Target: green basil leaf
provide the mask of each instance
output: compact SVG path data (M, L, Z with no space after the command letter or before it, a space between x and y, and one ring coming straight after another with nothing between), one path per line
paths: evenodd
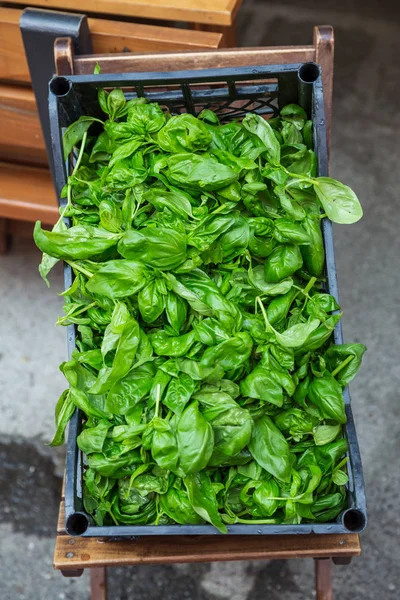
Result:
M190 524L195 525L204 523L204 519L193 509L186 491L174 488L170 488L167 493L160 496L160 505L163 511L174 521L180 524L185 525Z
M328 177L318 177L314 182L314 190L325 212L330 220L336 223L343 224L351 224L360 220L363 214L362 208L356 195L352 189L345 185L335 180Z
M108 431L111 426L111 422L104 420L99 420L98 424L92 428L84 427L83 431L77 436L77 444L80 450L88 454L95 452L102 452L103 447Z
M237 368L248 360L252 351L253 343L249 334L245 332L239 333L234 337L223 341L216 346L212 346L205 351L200 362L201 366L210 367L217 363L227 370Z
M117 117L122 116L126 104L126 100L124 95L121 89L114 89L108 94L107 99L107 107L109 116L112 121Z
M342 392L342 388L338 382L327 372L323 377L313 379L308 390L308 395L311 402L317 406L323 418L331 419L341 424L346 423L346 418L345 407Z
M333 472L332 479L333 483L340 486L346 485L349 479L347 474L340 470Z
M320 425L316 427L313 431L313 435L316 446L321 446L330 443L336 439L339 434L341 430L341 424L335 425Z
M131 260L110 260L100 267L86 285L87 290L92 293L102 295L114 299L130 296L140 291L145 285L150 276L148 269L142 263Z
M248 113L243 121L243 126L252 134L259 138L264 146L268 160L274 164L279 164L280 160L280 145L275 135L274 131L267 121L257 114Z
M283 120L292 123L300 130L303 128L307 120L307 115L303 108L295 104L289 104L281 109L280 114Z
M80 117L77 121L68 126L63 136L63 146L64 158L67 159L73 148L82 140L84 135L88 130L89 128L94 122L103 123L102 121L96 118L84 115Z
M283 403L283 392L282 387L275 379L272 375L269 369L258 364L251 372L240 384L240 387L242 395L248 397L261 400L275 405L281 407Z
M173 292L168 291L166 299L166 315L169 323L178 335L186 319L187 313L187 305L184 299L179 296Z
M269 473L278 479L285 482L290 481L291 468L291 464L289 448L288 444L282 433L278 430L269 417L265 415L254 422L252 436L249 445L249 449L253 457L259 465Z
M56 405L55 412L56 431L52 440L48 445L51 446L58 446L63 444L65 439L65 429L76 408L70 394L70 390L68 389L63 391Z
M193 217L192 212L192 206L186 195L178 190L171 190L169 191L162 188L154 187L145 192L143 199L152 204L157 210L161 211L166 208L168 209L182 219L188 221L189 217Z
M275 331L275 336L278 342L283 346L287 348L298 348L304 345L310 337L311 333L317 329L320 323L319 319L312 319L305 323L301 323L294 325L286 330L282 333Z
M138 306L143 320L147 323L153 323L163 313L165 306L165 296L162 289L160 289L160 284L159 280L151 280L146 286L142 288L138 295Z
M265 262L264 267L265 278L268 283L277 283L292 275L302 267L303 262L301 254L298 246L291 244L283 244L277 246L268 257Z
M212 455L214 443L214 437L212 428L200 412L198 406L198 402L193 402L182 412L177 425L176 434L179 456L179 466L181 471L186 475L199 472L206 467Z
M190 399L195 389L196 385L195 381L188 375L184 373L180 373L177 378L172 378L169 384L164 397L162 401L165 406L176 414L181 415L186 405Z
M143 263L147 266L165 270L172 270L181 264L186 258L186 235L175 230L167 228L157 228L147 227L140 230L129 230L124 233L118 245L118 252L125 258L132 260L137 260Z
M41 251L55 258L66 260L86 259L102 253L106 250L117 245L120 238L120 234L111 233L103 229L98 228L85 224L74 226L66 230L58 231L47 231L42 229L40 221L37 221L34 229L34 239L36 244Z
M349 344L333 345L329 347L324 356L328 370L333 371L338 368L344 361L350 357L352 357L350 361L339 372L335 378L341 386L346 387L355 376L361 365L362 359L366 349L365 345L353 343L355 344Z
M205 151L211 143L212 137L204 123L199 119L190 114L181 114L171 118L159 132L157 136L157 141L162 149L166 152L176 153Z
M222 521L221 517L218 511L218 506L214 490L207 472L202 471L202 472L189 475L184 479L184 483L187 490L190 503L194 510L201 518L215 526L221 533L227 533L227 529L225 525Z
M130 370L128 374L113 385L107 396L105 407L107 411L115 415L125 415L144 399L151 390L155 373L155 368L150 361Z

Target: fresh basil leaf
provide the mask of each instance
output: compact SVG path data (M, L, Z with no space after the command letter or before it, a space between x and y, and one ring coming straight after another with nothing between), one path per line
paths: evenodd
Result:
M218 511L218 506L215 494L209 476L206 472L202 471L202 472L189 475L184 479L185 486L187 490L190 503L194 510L201 518L215 526L221 533L227 533L226 525L224 524Z
M280 145L275 135L274 131L267 121L257 114L248 113L243 121L243 126L252 134L259 138L265 148L266 154L269 161L274 164L279 164L280 160Z
M130 296L140 291L145 285L150 276L148 269L142 263L131 260L110 260L100 267L86 285L86 289L91 293L105 296L114 299Z
M351 224L360 220L363 215L362 208L358 199L353 190L347 186L335 180L328 177L318 177L314 182L314 190L325 212L330 220L336 223L343 224Z
M89 128L94 122L103 123L102 121L96 118L88 116L81 116L79 119L70 125L69 125L64 134L63 139L63 146L64 158L67 159L73 148L82 140L84 135L88 130Z
M290 480L291 468L291 464L289 448L288 444L282 433L278 430L269 417L266 415L254 421L252 436L249 445L249 449L253 457L260 466L279 480L286 482Z

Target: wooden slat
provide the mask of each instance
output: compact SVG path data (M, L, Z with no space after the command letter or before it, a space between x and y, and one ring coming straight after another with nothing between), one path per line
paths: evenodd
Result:
M8 225L7 230L12 239L16 238L21 239L27 239L31 240L32 238L33 225L32 221L27 221L11 219L7 220Z
M27 82L30 80L28 67L25 55L21 34L19 28L19 19L22 11L20 10L1 7L0 10L0 79L12 81Z
M1 256L7 253L9 246L9 226L8 228L9 221L6 219L0 217L0 256Z
M164 564L218 561L306 558L312 557L318 558L339 556L343 557L358 556L361 551L359 536L355 534L345 535L298 535L264 536L184 536L141 537L139 540L98 543L102 540L95 538L76 537L72 545L69 535L57 535L54 559L54 567L61 570L108 566L124 566L142 564Z
M44 141L36 106L35 98L31 89L7 85L0 85L0 124L0 160L27 162L36 165L47 165L47 160Z
M50 4L48 0L31 0L28 6L34 6L78 12L120 15L155 20L178 21L219 25L231 25L235 17L242 0L114 0L110 2L106 0L85 0L84 4L78 0L51 0ZM8 4L21 4L21 0L8 0Z
M316 600L333 600L332 595L332 562L329 558L315 559L315 570L316 592Z
M59 215L55 193L49 171L45 169L40 168L9 164L4 162L0 164L0 217L13 218L30 221L41 220L43 223L52 224L56 222Z
M327 140L329 153L330 147L332 117L333 74L334 64L334 35L333 28L328 25L314 27L314 43L316 50L316 55L315 62L321 65L322 71L322 76L324 88L324 104L326 119Z
M161 52L173 50L206 49L214 49L220 47L222 39L222 34L218 32L199 31L130 23L125 22L90 18L88 21L91 34L94 53L99 54L117 53L122 51L127 52Z
M67 535L65 533L65 503L63 499L60 503L57 526L57 534Z
M120 53L128 51L133 52L160 52L184 49L219 48L222 42L222 33L177 29L101 19L91 18L88 21L94 53L99 54ZM19 26L19 22L22 11L18 9L0 7L0 79L15 82L30 82L30 77ZM78 12L82 12L83 8L81 4L77 8ZM49 9L48 1L43 4Z
M211 51L198 51L171 52L160 54L155 53L143 54L120 54L97 56L92 55L86 56L75 56L74 61L74 74L92 74L96 63L100 64L102 73L117 73L133 71L139 72L152 71L165 71L233 67L259 65L269 65L277 63L286 64L311 61L315 60L315 46L307 45L305 46L288 46L255 48L223 49Z
M91 600L107 600L107 570L104 566L100 568L92 568L90 571L90 580Z

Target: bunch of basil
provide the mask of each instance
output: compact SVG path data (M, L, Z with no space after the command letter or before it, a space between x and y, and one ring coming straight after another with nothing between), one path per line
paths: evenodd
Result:
M140 99L126 101L121 89L110 92L99 91L99 102L108 120L82 117L68 128L64 137L65 156L75 151L75 165L63 193L66 203L52 232L35 225L34 238L43 255L40 270L44 280L58 259L68 262L75 276L71 287L64 292L65 312L58 324L76 326L77 340L71 359L60 367L70 385L56 405L56 432L51 445L63 444L66 425L77 407L86 415L77 445L85 453L84 506L96 524L196 524L210 522L222 533L231 523L294 523L332 520L346 507L346 441L341 434L346 415L342 392L359 368L365 347L360 344L333 345L332 332L342 313L334 297L324 291L324 248L320 225L324 215L339 223L353 223L363 214L353 190L335 180L316 176L317 162L312 147L312 124L301 107L291 104L269 121L250 113L242 121L220 124L216 114L207 109L196 116L167 114L156 104Z

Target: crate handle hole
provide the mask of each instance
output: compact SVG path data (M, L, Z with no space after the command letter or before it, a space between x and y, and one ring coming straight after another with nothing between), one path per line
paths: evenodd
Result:
M357 533L361 532L366 526L366 519L364 514L360 510L356 509L349 509L344 513L343 518L343 524L346 528L349 531Z
M75 512L68 517L66 523L66 530L69 535L74 536L79 536L85 533L89 526L89 521L88 517L85 513L79 512Z
M51 80L50 85L50 90L55 96L62 97L67 95L71 89L72 86L71 81L64 77L56 76Z
M320 74L320 67L316 63L312 62L308 62L300 66L298 73L300 78L302 82L307 83L314 83L318 78Z

